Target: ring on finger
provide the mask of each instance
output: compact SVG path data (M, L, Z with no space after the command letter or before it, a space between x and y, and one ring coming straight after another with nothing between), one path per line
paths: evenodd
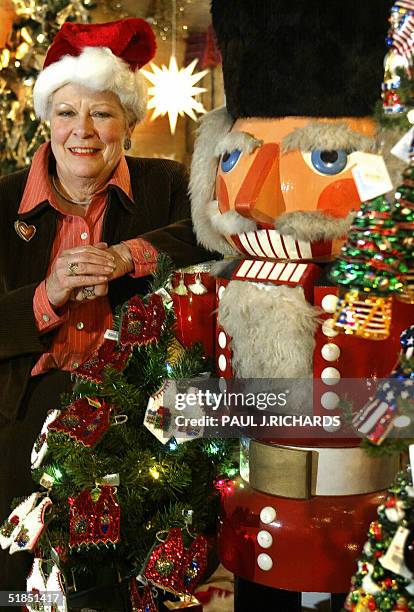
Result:
M70 262L68 266L68 270L69 276L76 276L79 265L77 262Z
M93 286L89 287L83 287L82 290L83 298L86 299L95 296L95 287Z

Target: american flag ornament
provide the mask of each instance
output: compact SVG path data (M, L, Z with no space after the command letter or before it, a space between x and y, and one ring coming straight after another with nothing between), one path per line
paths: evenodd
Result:
M352 423L355 430L376 445L380 445L394 428L407 428L411 423L411 417L405 413L400 404L408 402L414 406L414 373L409 364L414 350L414 324L402 332L400 339L402 349L399 361L388 378L380 381L374 398L369 401L354 417Z
M400 72L404 72L410 80L413 76L412 69L414 50L414 0L398 0L393 6L391 10L390 21L390 28L388 32L387 41L389 49L385 59L385 73L382 87L383 109L384 113L390 115L397 115L407 112L406 101L400 94L401 79Z

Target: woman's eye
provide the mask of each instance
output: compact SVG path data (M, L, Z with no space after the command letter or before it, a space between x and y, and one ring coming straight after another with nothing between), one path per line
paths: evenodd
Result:
M311 153L311 163L320 173L328 175L334 175L339 173L346 167L348 159L348 155L346 151L342 149L336 150L316 150Z
M236 149L229 153L227 152L223 154L221 161L221 168L223 172L228 173L234 168L242 154L240 150Z
M107 112L101 111L97 111L93 113L93 116L100 118L105 118L110 117L110 114Z
M59 116L66 117L73 116L73 111L59 111L58 114Z

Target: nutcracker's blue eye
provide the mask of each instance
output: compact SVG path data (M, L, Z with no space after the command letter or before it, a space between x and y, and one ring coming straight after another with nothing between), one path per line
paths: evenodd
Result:
M330 175L334 175L339 173L346 167L348 158L347 152L342 149L336 150L316 150L311 153L311 162L316 169L323 174Z
M231 171L235 167L241 155L241 150L235 149L229 153L227 152L223 154L221 161L221 167L222 171L226 173Z

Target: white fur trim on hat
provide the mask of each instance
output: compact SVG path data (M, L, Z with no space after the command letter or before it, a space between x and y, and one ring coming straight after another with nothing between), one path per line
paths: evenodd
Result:
M85 47L78 57L67 55L58 61L46 67L38 76L33 91L35 111L38 117L44 120L49 118L51 99L52 94L61 87L70 83L76 83L97 91L110 91L116 94L131 120L142 121L145 116L147 108L147 95L144 77L137 70L135 73L130 70L126 62L114 55L108 47Z

